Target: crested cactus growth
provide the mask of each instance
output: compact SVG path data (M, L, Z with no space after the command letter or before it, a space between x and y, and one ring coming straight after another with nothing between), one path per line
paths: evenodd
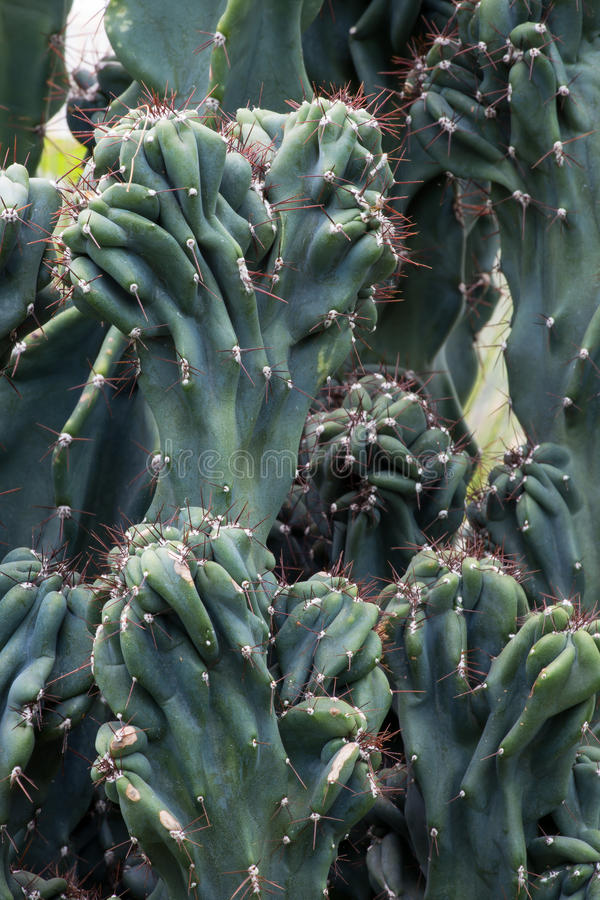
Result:
M429 541L438 541L453 534L462 522L470 464L468 456L454 445L449 431L438 418L426 395L412 378L378 372L325 391L324 409L308 417L302 445L308 455L307 468L318 488L321 502L332 519L331 562L352 565L353 578L364 580L389 578L393 571L403 573L416 551Z
M78 584L78 577L23 548L11 551L0 565L1 614L0 667L2 698L0 756L0 830L2 834L2 868L0 872L0 897L10 900L18 889L9 870L9 862L17 862L31 841L30 831L36 828L37 811L49 789L51 780L63 765L69 766L68 749L71 732L78 726L91 704L89 690L92 681L89 664L89 635L87 625L92 594L88 587Z
M328 100L318 100L285 117L259 113L244 114L229 143L188 114L142 107L99 139L94 155L97 191L61 238L69 248L74 302L80 311L110 322L131 340L139 363L138 383L157 423L163 467L154 498L153 511L181 506L194 497L203 497L215 512L248 510L254 517L276 514L286 494L309 399L352 347L354 325L372 316L371 284L389 275L396 265L394 225L384 215L385 195L393 180L374 119L367 111ZM263 469L270 451L274 455L275 475ZM220 398L213 412L206 407L210 395ZM336 329L327 329L333 315L338 320Z
M528 574L524 587L534 603L553 598L560 599L580 594L583 587L581 553L573 523L573 514L580 508L582 500L572 479L569 454L561 445L544 444L534 447L524 446L505 452L504 464L493 469L489 476L489 483L482 497L469 508L471 524L483 534L492 547L501 548L504 553L519 563Z
M594 613L600 579L598 481L597 141L600 0L347 0L172 0L109 0L104 19L115 56L73 73L68 118L89 153L79 181L34 179L41 135L63 84L60 39L69 2L0 4L5 67L15 88L2 94L0 118L0 538L8 553L0 568L0 807L0 898L239 900L253 896L331 900L594 897L599 894L600 848L596 696L600 690L599 625ZM504 289L503 272L514 304L510 332L501 345L520 434L487 480L476 469L486 435L463 414L479 384L481 336Z
M478 558L458 552L425 551L415 557L403 579L382 592L383 604L388 617L385 630L392 649L385 657L391 671L406 755L424 810L426 841L415 844L419 861L427 879L427 897L449 897L447 884L466 897L506 893L515 897L527 884L527 845L535 836L538 821L557 807L565 795L580 736L586 734L594 712L600 674L597 622L581 620L579 612L567 601L528 615L525 595L519 584L493 557ZM463 865L457 844L468 847L476 864L467 870Z
M402 149L403 160L411 160L398 180L404 182L400 193L393 197L394 207L408 216L414 228L409 247L411 264L403 268L401 278L381 295L378 327L361 353L362 361L413 370L428 378L429 391L440 405L440 412L455 423L458 437L469 438L472 456L478 449L462 420L463 408L474 384L478 367L473 357L472 336L481 329L499 297L490 277L498 249L497 225L485 197L485 184L455 178L413 152L413 143L409 134ZM415 46L421 46L430 34L443 35L454 21L455 5L445 0L385 3L378 0L329 0L302 39L309 76L319 85L329 86L332 82L347 84L373 98L388 126L383 138L385 150L397 153L397 125L401 120L397 103L398 73L384 61L386 57L408 72L399 95L405 104L413 94L417 84L426 77L427 69L418 58L414 67L407 62Z
M110 554L111 570L99 589L106 598L94 645L94 675L119 721L99 730L94 779L104 781L109 798L119 802L126 823L139 848L150 858L172 897L189 895L216 900L238 892L268 896L273 891L305 897L322 895L340 838L374 801L378 791L374 768L378 763L376 735L392 700L387 679L377 666L382 646L373 629L379 614L376 606L361 600L351 582L324 576L288 588L276 586L265 567L273 564L250 531L194 507L170 526L139 525L129 530L124 544ZM221 853L224 839L228 844L227 858Z

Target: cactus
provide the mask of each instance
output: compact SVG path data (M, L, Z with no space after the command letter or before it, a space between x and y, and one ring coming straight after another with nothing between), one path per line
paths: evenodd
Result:
M489 476L489 487L470 510L471 522L492 546L501 546L506 554L520 562L528 575L525 587L531 599L543 597L559 599L581 594L583 588L581 556L573 523L573 514L580 508L582 501L572 480L570 455L561 445L543 444L535 447L523 446L506 452L503 465L492 470Z
M153 474L145 469L148 453L143 448L153 449L155 427L139 397L139 391L120 374L118 349L128 343L119 335L89 321L70 305L16 342L0 386L0 406L6 427L1 450L6 483L12 491L3 499L2 520L5 534L10 527L10 539L32 544L44 552L76 554L88 549L102 532L102 526L114 526L147 509L151 494L146 490ZM114 489L106 488L107 469ZM125 435L125 453L117 452Z
M269 533L268 540L268 548L273 554L282 576L306 579L320 570L329 568L331 561L331 537L328 514L323 509L318 491L310 480L305 480L299 473Z
M41 156L46 125L51 117L59 110L65 99L68 83L64 60L64 32L72 0L29 0L18 4L4 0L0 5L0 26L2 67L0 79L0 150L3 163L26 163L33 174Z
M93 326L77 312L59 290L63 282L56 266L60 255L50 240L62 199L57 188L41 178L30 178L25 167L14 163L0 175L1 223L1 273L0 353L3 378L0 384L0 408L4 425L0 454L4 476L12 493L4 498L1 523L5 534L10 527L10 543L30 544L33 537L37 547L51 553L66 542L74 555L90 544L90 530L117 522L119 507L127 515L142 515L150 502L142 489L130 492L133 501L107 495L99 478L107 448L128 423L137 425L136 437L143 446L151 442L152 427L133 390L116 391L123 379L119 367L119 347L124 348L127 342L116 332ZM144 469L144 454L127 454L118 493ZM102 436L102 441L93 441L94 433ZM80 389L78 402L71 392ZM111 376L116 376L116 387L111 387Z
M596 866L592 864L581 864L577 865L560 867L534 881L537 895L544 900L562 900L567 897L575 897L584 900L591 900L598 896L599 872Z
M67 99L67 122L72 135L88 149L94 149L94 126L110 118L109 107L131 88L131 77L121 63L114 57L109 56L102 59L94 69L82 66L70 74L73 84Z
M51 781L62 764L69 767L68 749L71 733L79 724L90 706L89 637L87 623L92 595L90 589L79 584L78 576L23 547L9 552L0 566L2 636L0 642L0 663L2 697L0 770L2 774L0 802L0 829L2 833L2 869L0 873L0 896L11 899L14 882L8 867L14 852L23 842L23 833L35 829L38 805L43 803Z
M440 553L425 550L414 558L403 579L385 589L382 598L387 619L386 635L393 650L385 655L392 677L407 760L422 799L426 828L425 841L415 839L416 853L427 878L427 897L448 897L458 889L466 896L498 895L504 890L515 896L527 883L527 843L533 838L538 820L558 806L564 796L581 733L585 735L594 712L600 665L596 623L580 623L578 610L567 602L527 615L525 594L516 580L492 557L477 558L460 552ZM468 847L476 865L465 868L456 844Z
M441 169L491 182L490 200L498 219L502 249L502 264L514 304L512 325L504 354L508 372L512 408L531 443L559 443L571 454L575 482L581 491L598 458L588 435L597 416L596 351L597 294L593 261L597 239L593 215L593 160L596 135L588 127L597 89L597 47L595 42L597 13L568 5L484 2L479 6L463 3L457 15L457 32L449 30L428 54L424 95L410 106L411 144ZM596 518L589 494L582 496L581 509L573 516L583 576L597 583ZM571 258L578 274L575 290L564 262Z
M529 850L537 869L545 872L534 884L542 897L559 897L579 889L581 897L593 897L597 894L600 868L600 855L597 783L599 756L595 746L583 743L578 748L565 801L551 813L558 833L548 833L533 840L530 845Z
M429 376L429 391L440 405L440 413L457 423L457 436L470 440L469 452L474 455L478 448L462 421L463 407L475 382L477 368L470 337L484 326L500 294L489 279L498 249L495 218L486 202L485 191L476 183L441 176L430 160L413 159L410 134L402 154L411 158L412 170L400 195L393 198L394 206L415 224L408 256L416 265L404 266L402 278L381 298L378 327L361 354L363 361L398 366ZM384 149L396 153L396 123L401 119L394 95L397 89L397 76L385 61L391 57L401 60L410 57L411 47L422 43L429 31L443 34L453 20L454 6L441 0L435 3L358 2L349 4L330 0L304 35L303 42L308 73L317 84L347 83L374 99L390 126L384 137ZM410 68L400 98L409 98L428 71L417 57L415 68ZM461 358L453 365L458 346ZM464 353L472 356L468 366Z
M310 83L303 64L301 36L320 7L320 0L260 0L259 4L245 0L206 0L199 11L197 4L187 0L167 10L162 4L141 3L137 0L110 0L105 19L108 34L116 54L138 84L163 95L166 89L174 93L181 105L201 106L203 111L211 116L221 109L232 112L249 102L271 108L281 107L287 100L300 100L309 93ZM132 27L136 30L137 40L131 42L130 35ZM157 53L148 53L149 46L155 46Z
M88 154L80 180L34 178L43 130L65 87L60 38L70 3L1 5L6 83L0 103L0 283L1 539L8 553L0 566L0 838L0 897L112 897L237 900L248 896L343 899L596 896L600 863L596 694L600 689L595 432L598 418L595 169L599 1L333 0L177 0L170 5L110 0L104 19L115 55L71 75L67 120ZM500 349L507 366L511 406L522 433L488 475L476 471L484 438L463 413L479 380L479 347L501 292L501 271L514 302L510 333Z
M3 365L12 363L12 373L16 372L22 349L21 336L27 333L32 323L41 325L51 316L53 296L48 290L53 254L46 242L50 238L60 204L60 195L46 180L30 177L25 167L16 163L7 167L0 176L0 203L2 207L0 214L0 265L2 272L2 298L0 328L0 352Z
M470 462L466 454L454 445L449 431L437 417L426 395L412 379L403 377L396 379L389 373L378 372L325 391L324 409L307 418L303 442L308 458L306 466L319 491L321 503L332 519L331 564L351 565L354 577L363 581L387 579L395 572L404 572L415 552L428 541L439 541L452 535L462 522L466 488L470 472Z
M377 606L360 600L354 586L343 579L319 578L287 588L274 585L265 568L273 564L250 531L192 507L178 521L162 529L141 525L129 530L124 545L111 552L111 571L101 590L106 599L94 646L94 674L118 720L99 729L94 778L105 782L108 797L119 802L127 826L164 881L170 896L221 898L239 891L259 894L273 889L306 897L322 894L338 843L347 829L374 801L378 789L374 774L378 754L369 747L389 707L391 696L387 679L377 665L382 645L372 629L378 618ZM249 708L238 688L241 683L254 700ZM221 851L227 837L230 851L226 860Z
M158 428L162 463L151 514L203 497L215 512L275 516L286 494L310 397L349 351L353 337L351 325L372 314L371 284L396 267L393 226L382 214L383 194L392 178L369 112L321 99L304 105L286 118L257 111L241 115L229 150L222 138L185 113L139 109L98 140L94 156L97 175L107 175L119 163L124 179L101 177L96 194L61 236L69 248L74 303L81 312L109 321L130 338L138 359L138 381ZM281 454L284 472L272 478L260 465L270 448ZM207 414L206 399L212 392L222 399L213 415ZM334 332L327 330L329 310L341 321ZM254 170L247 158L235 146L256 159ZM154 292L154 279L160 274L161 288Z

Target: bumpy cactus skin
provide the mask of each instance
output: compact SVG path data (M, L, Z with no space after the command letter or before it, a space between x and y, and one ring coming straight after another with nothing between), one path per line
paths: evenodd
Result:
M598 89L598 13L594 3L590 9L567 2L526 4L485 0L480 3L461 2L457 12L458 31L437 42L427 57L423 94L410 108L411 147L445 170L491 183L490 199L499 223L503 267L514 304L512 325L505 350L512 406L530 441L560 443L571 453L575 479L584 501L574 520L580 550L583 576L593 585L599 580L597 517L594 500L585 489L586 479L596 479L598 455L593 436L598 414L598 295L595 259L599 239L595 218L597 133L589 128L595 117Z
M440 413L455 423L455 436L469 439L471 455L478 449L463 420L463 407L477 378L478 362L472 348L473 339L491 314L499 295L489 276L498 250L497 226L491 209L485 203L484 184L458 180L448 172L441 174L434 162L415 151L419 143L407 136L403 150L402 171L403 190L392 201L415 225L410 242L410 262L393 288L380 299L378 328L361 352L361 361L412 370L428 378L428 391L440 404ZM388 126L383 137L384 148L395 155L397 146L398 96L405 105L428 72L419 59L398 93L398 73L386 62L391 57L405 69L415 46L422 46L432 34L445 33L455 18L455 6L445 0L400 2L329 0L303 36L304 57L311 81L328 88L333 83L351 85L353 90L362 90L377 103Z
M564 900L568 897L577 900L596 900L600 895L600 871L597 864L583 864L559 867L544 875L532 881L532 886L540 900Z
M0 720L0 828L3 838L1 847L0 896L5 900L22 896L7 867L12 857L20 855L30 840L27 824L32 820L35 827L35 811L43 802L51 781L59 769L67 748L71 730L78 725L92 703L88 692L92 682L89 664L90 636L87 629L88 610L92 597L90 589L77 584L78 579L60 568L55 572L31 551L24 548L9 552L0 566L0 615L2 630L0 637L1 709Z
M370 745L389 708L391 696L387 678L377 666L382 644L373 629L378 617L378 607L359 599L354 585L326 575L290 588L277 588L264 566L273 562L249 532L192 507L177 523L163 528L146 524L130 529L127 543L111 554L111 574L101 589L107 597L94 645L95 677L119 721L99 730L94 778L105 781L108 797L118 801L129 830L161 876L172 900L189 896L217 900L239 891L267 897L273 891L307 900L321 895L342 834L374 803L378 790L373 768L380 756Z
M576 611L566 602L526 616L526 596L517 582L493 559L426 551L416 556L403 579L383 592L384 608L389 617L386 627L393 651L385 656L391 672L407 759L415 779L411 790L421 796L426 826L425 841L413 835L421 866L427 877L426 897L445 900L460 894L470 898L484 895L517 897L528 881L527 842L535 837L537 822L564 799L579 739L592 718L600 676L600 660L595 623L579 624ZM459 846L472 853L473 865L465 868Z
M351 564L353 577L364 581L389 578L393 571L403 573L415 552L428 542L447 538L454 533L462 521L465 495L470 471L468 455L455 446L448 430L438 419L426 395L413 380L378 372L325 391L324 410L308 417L302 445L308 455L307 470L318 488L322 505L332 519L331 564Z
M12 368L18 367L20 349L19 336L27 325L44 323L49 317L47 286L50 280L51 256L46 240L52 231L61 200L59 193L49 182L39 178L30 178L27 169L19 164L13 164L0 172L0 269L2 273L0 300L0 366L12 361Z
M533 604L540 603L544 597L560 599L580 594L583 588L581 553L572 515L580 508L582 501L572 477L572 464L568 451L559 445L543 444L535 447L522 446L505 453L504 465L495 467L489 475L489 486L482 498L471 505L469 512L471 522L493 547L502 547L505 554L518 562L527 574L524 586Z
M219 136L187 114L164 112L141 108L100 139L94 155L97 174L114 170L117 159L124 180L108 175L99 181L97 194L62 236L72 252L70 270L78 309L112 323L135 344L140 368L138 382L157 423L162 453L157 456L159 476L153 510L169 510L199 496L217 512L249 510L255 520L277 515L293 474L300 434L311 396L352 347L353 326L372 312L371 283L389 274L396 264L393 227L383 214L384 192L393 182L373 116L327 100L305 104L287 117L258 112L243 114L239 137L259 161L253 172L250 163ZM330 310L340 327L328 330ZM273 471L264 471L270 456ZM263 146L254 135L265 134Z
M70 0L0 0L7 93L0 102L0 412L0 539L14 548L0 565L0 900L93 900L126 895L134 900L237 900L255 896L299 900L449 900L600 897L599 620L594 617L600 571L600 518L597 513L599 381L597 111L600 86L600 0L172 0L109 0L104 20L117 58L98 73L77 73L88 157L77 185L33 179L40 139L63 81L60 35ZM477 340L499 297L496 266L504 272L514 303L510 334L503 344L513 409L524 433L464 512L465 495L479 448L462 413L478 375ZM35 27L12 27L34 10Z

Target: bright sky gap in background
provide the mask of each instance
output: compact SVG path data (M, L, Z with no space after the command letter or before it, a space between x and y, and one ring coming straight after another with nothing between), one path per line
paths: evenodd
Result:
M107 4L106 0L74 0L68 20L65 43L65 55L67 70L70 72L82 65L92 67L111 49L103 27L103 13ZM69 135L64 109L52 121L49 125L49 131L54 138Z

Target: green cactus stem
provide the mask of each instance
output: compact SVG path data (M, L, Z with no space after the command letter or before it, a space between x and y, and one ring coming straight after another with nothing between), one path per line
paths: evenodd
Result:
M394 225L385 215L385 193L393 181L374 118L367 111L320 99L286 116L242 111L232 145L185 113L141 108L103 136L94 153L97 176L105 172L93 197L61 237L71 250L70 269L76 307L114 325L132 341L139 364L138 382L158 427L162 465L151 513L169 512L200 496L218 514L230 509L258 520L275 518L293 477L300 434L311 397L354 345L354 330L372 311L371 285L396 267ZM121 171L112 176L117 158Z
M0 639L0 693L2 700L0 715L0 820L1 842L0 897L7 900L22 896L8 868L26 846L29 839L28 823L35 820L35 812L41 804L68 748L70 734L85 715L92 702L88 692L92 682L89 661L90 637L87 627L92 592L78 583L79 578L62 566L54 568L50 562L24 547L8 553L0 566L0 617L2 624Z
M585 489L589 479L595 482L598 456L595 438L598 413L598 286L595 259L599 239L595 216L597 132L592 129L598 93L598 13L567 2L527 4L484 0L480 3L462 2L457 11L457 30L448 29L427 55L419 97L410 105L408 121L414 153L443 170L491 184L490 200L499 223L503 268L515 307L505 353L512 407L530 442L561 443L571 454L574 480L584 502L572 518L580 548L583 575L594 585L600 575L596 508L592 493Z
M169 527L148 523L130 529L123 545L110 553L111 571L98 588L106 601L94 645L94 675L119 721L100 729L93 778L104 781L109 798L118 801L129 830L164 881L172 900L190 896L215 900L243 891L265 897L275 891L304 898L322 896L339 842L350 826L374 803L378 790L375 772L381 758L374 739L392 701L386 677L377 665L382 646L373 628L379 616L377 607L360 599L355 585L326 575L290 588L278 587L264 567L274 563L249 530L192 507Z
M30 172L34 173L41 157L46 126L51 117L60 109L66 96L68 80L64 62L64 31L73 0L25 0L17 2L2 0L0 8L0 159L3 165L14 162L27 164Z
M385 589L381 598L389 618L386 628L391 647L385 658L391 672L407 761L414 777L413 792L424 807L427 840L424 846L414 834L415 845L427 880L426 898L500 896L517 898L527 886L527 844L537 833L537 823L564 799L580 737L587 732L594 709L600 669L596 622L586 622L568 601L529 615L523 588L492 558L476 558L457 551L426 551L416 556L403 579ZM465 868L462 860L466 845L474 865Z
M523 584L532 604L581 595L583 589L582 552L572 518L581 506L582 499L573 481L571 457L565 448L552 444L542 444L534 447L524 446L505 452L504 465L495 467L490 473L484 494L472 503L468 511L471 523L491 548L502 548L503 553L520 565L523 575Z
M430 541L439 541L452 535L462 522L466 489L471 469L468 455L454 444L449 431L435 413L435 407L414 379L394 376L388 372L377 372L324 391L324 409L308 417L302 445L308 457L307 470L319 491L321 503L331 518L332 539L331 564L352 565L353 577L362 581L388 579L393 572L403 573L417 549Z

